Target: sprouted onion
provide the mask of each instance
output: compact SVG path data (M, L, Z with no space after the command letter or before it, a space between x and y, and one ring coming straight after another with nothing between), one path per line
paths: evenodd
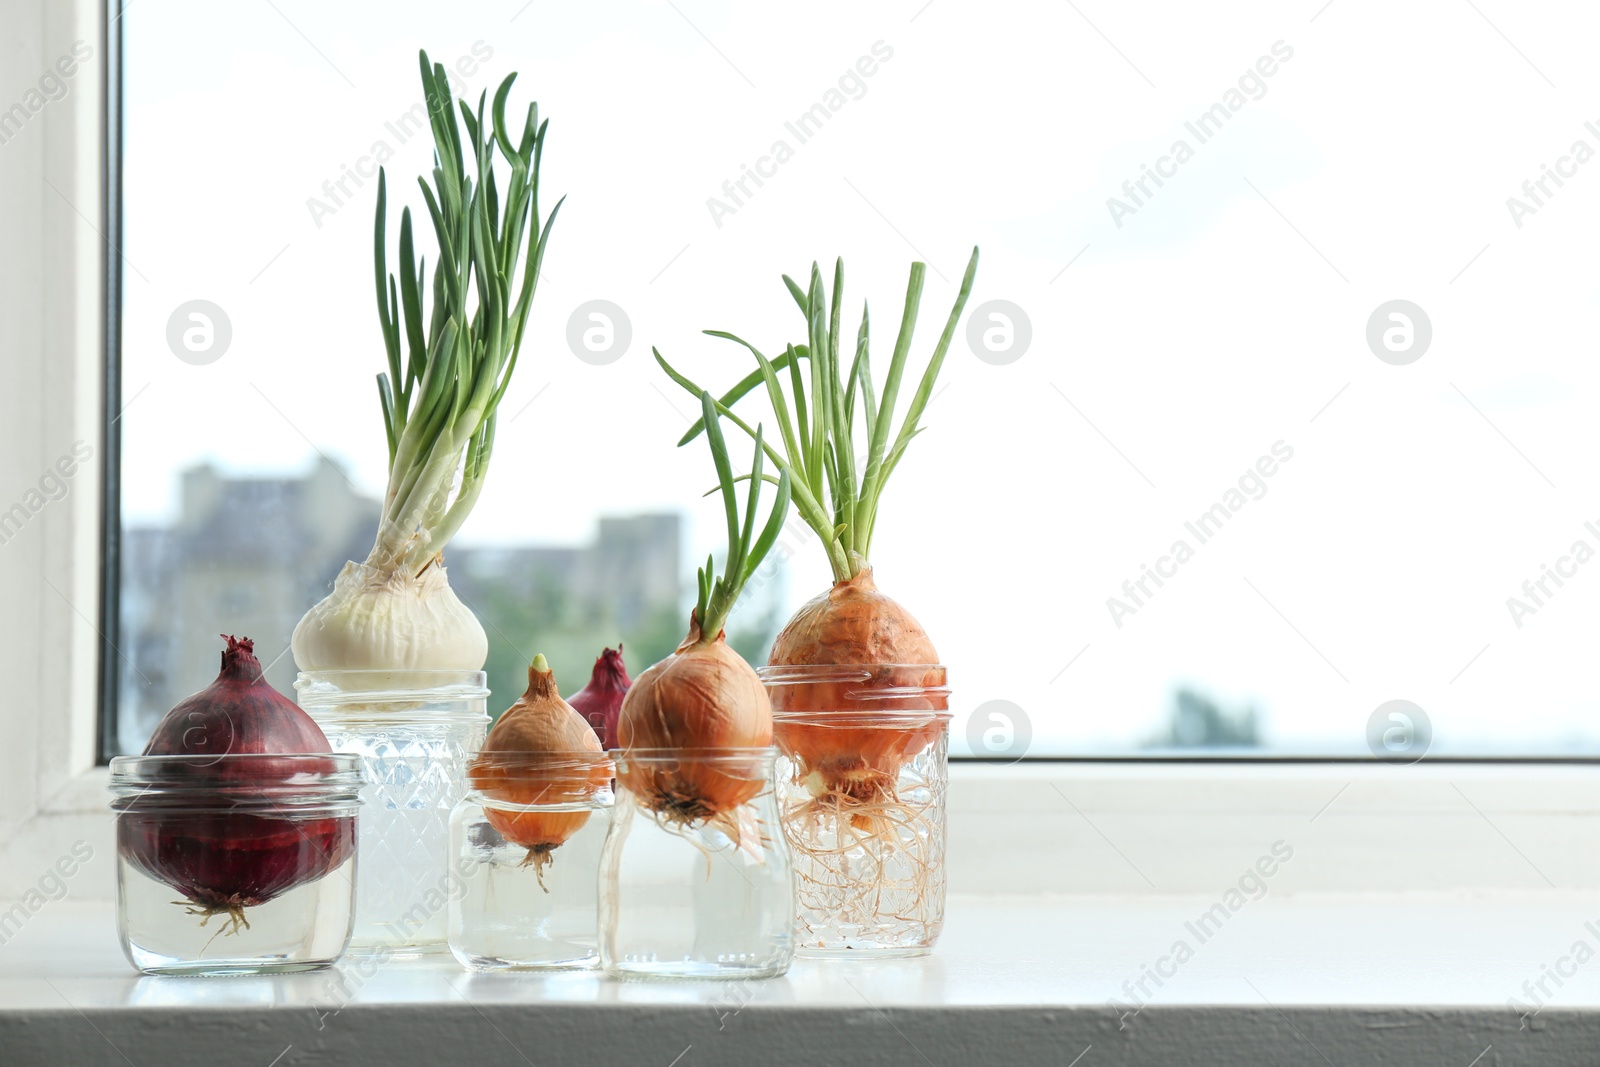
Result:
M709 826L721 831L739 847L754 848L756 843L741 839L750 827L741 825L738 808L760 793L766 781L743 775L717 753L771 746L774 727L769 699L756 671L726 644L724 626L743 588L775 543L792 497L790 475L785 470L777 480L777 498L758 537L754 528L764 478L760 428L751 431L756 441L745 513L741 522L735 478L712 398L703 392L700 399L727 520L728 548L722 574L717 576L711 557L698 573L698 597L685 638L671 655L640 673L626 694L618 720L619 780L663 826L678 831ZM678 757L669 761L626 759L630 750L672 751Z
M507 127L505 108L515 74L500 83L486 122L484 94L474 112L462 101L458 120L444 65L431 66L425 51L420 57L423 86L435 145L434 184L418 179L437 238L438 256L431 275L432 307L425 315L428 266L415 258L409 207L401 213L398 278L386 266L386 179L380 168L375 229L376 284L388 369L377 380L388 445L389 477L375 543L365 563L347 562L329 596L308 611L294 631L292 649L300 670L481 669L488 655L484 627L449 587L441 553L479 499L493 447L497 412L517 362L546 247L560 202L542 223L538 211L538 180L546 127L531 104L519 135ZM496 149L510 170L502 180L495 173Z
M783 280L805 317L808 338L772 361L743 339L722 331L705 331L748 348L760 367L721 398L716 410L753 437L758 435L729 408L747 393L764 384L781 431L781 442L762 446L783 473L792 475L795 508L821 539L833 569L834 586L801 607L776 637L770 658L771 665L842 665L866 667L866 681L838 671L839 681L773 686L773 708L777 712L844 714L828 725L802 721L798 714L779 724L779 746L797 759L802 780L815 798L843 807L892 805L896 779L903 763L937 738L944 726L937 716L916 717L915 711L943 712L946 706L936 650L924 629L903 607L877 589L868 556L882 492L919 426L971 289L979 258L974 248L956 300L898 430L892 424L920 305L926 265L913 262L897 339L880 397L876 395L869 354L869 314L864 305L848 375L841 372L843 262L836 263L831 303L815 263L807 291L786 276ZM656 359L675 381L696 394L701 388L672 368L657 352ZM886 689L928 694L882 699ZM702 419L679 443L691 441L707 423ZM790 389L787 395L779 372L787 369ZM860 811L855 825L865 826L870 816ZM912 677L918 665L929 667L925 676Z
M473 788L485 794L487 821L507 841L527 850L520 865L533 866L540 886L544 889L544 869L552 860L552 852L584 826L591 815L586 803L612 780L612 768L587 720L561 697L546 658L539 653L529 668L529 685L523 696L500 716L468 770Z

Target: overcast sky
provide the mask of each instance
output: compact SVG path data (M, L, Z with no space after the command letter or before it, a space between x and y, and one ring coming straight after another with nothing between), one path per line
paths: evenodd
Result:
M127 12L125 497L129 522L170 516L179 468L207 459L237 473L303 472L319 450L345 464L362 491L380 493L385 456L372 376L384 365L371 284L372 181L334 205L322 189L385 145L395 223L429 157L425 136L402 143L387 127L420 97L415 49L462 68L473 96L517 70L516 107L535 96L550 119L544 206L567 193L518 377L506 400L488 489L461 538L479 543L584 540L600 514L687 509L698 555L721 536L705 449L673 449L693 405L649 360L650 344L708 383L727 385L751 367L735 348L697 333L723 327L775 352L801 333L780 276L844 255L851 321L870 298L881 373L912 259L930 264L912 366L925 362L974 243L983 250L971 311L999 299L1025 311L1032 341L1013 363L980 361L962 324L927 426L887 493L874 550L880 584L924 621L953 672L959 740L969 712L989 700L1012 700L1031 718L1036 754L1126 747L1155 730L1185 683L1233 707L1255 705L1275 746L1361 751L1368 717L1385 700L1412 700L1430 715L1441 748L1561 748L1597 740L1591 664L1600 562L1578 565L1536 605L1521 590L1583 540L1600 550L1600 495L1593 490L1597 220L1600 170L1574 143L1600 150L1589 27L1507 5L1303 3L1068 5L944 1L786 8L711 2L386 4L381 17L326 2L222 5L155 0ZM165 343L169 315L193 298L225 308L234 336L222 359L201 367L177 360ZM567 348L568 317L594 298L625 308L634 336L621 360L596 367ZM1391 365L1368 347L1368 318L1397 298L1421 306L1433 339L1415 363ZM1270 477L1249 478L1222 531L1204 543L1185 529L1281 443ZM801 545L787 584L795 603L826 586L828 571L816 545ZM1122 591L1182 541L1193 551L1135 601ZM820 103L820 129L789 127ZM730 198L747 166L767 175ZM1513 619L1511 596L1538 610Z

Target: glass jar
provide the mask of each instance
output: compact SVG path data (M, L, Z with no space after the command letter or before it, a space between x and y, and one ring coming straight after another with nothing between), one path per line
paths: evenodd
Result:
M448 938L451 951L462 965L472 970L585 968L598 963L599 863L613 801L611 759L603 754L576 752L541 755L482 753L469 766L469 793L456 807L451 820L451 847L456 869L462 873L463 889L449 904Z
M793 953L794 891L789 851L781 830L772 778L775 750L768 748L614 750L618 796L602 859L600 948L602 965L610 976L623 977L745 979L778 976L788 969Z
M359 671L301 672L295 684L298 702L323 730L334 751L359 756L367 780L358 844L362 868L352 949L359 952L380 952L387 958L409 956L445 947L447 901L461 892L460 875L450 868L450 813L466 792L465 766L484 741L488 726L486 674L480 671Z
M118 928L125 955L138 970L153 974L233 974L290 972L328 966L340 957L349 942L354 908L357 822L361 785L360 761L353 756L324 754L266 755L116 757L110 764L111 806L116 813Z
M775 741L781 753L776 769L782 825L794 856L798 902L797 953L806 957L913 956L928 954L940 934L944 917L948 724L950 719L944 667L937 665L804 665L761 668L773 707Z

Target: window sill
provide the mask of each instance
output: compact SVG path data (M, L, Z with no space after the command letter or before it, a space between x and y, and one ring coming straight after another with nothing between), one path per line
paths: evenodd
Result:
M1273 896L1248 901L1202 941L1190 927L1216 897L955 897L939 951L921 961L797 962L785 978L747 983L618 983L593 975L468 975L448 957L368 966L349 960L336 972L235 979L138 978L117 951L113 911L109 905L64 901L48 904L4 946L0 996L0 1040L12 1063L111 1062L210 1063L224 1044L234 1062L332 1062L436 1063L440 1053L477 1059L667 1065L691 1047L694 1065L763 1062L800 1053L809 1062L1069 1063L1092 1044L1094 1065L1199 1062L1322 1062L1309 1044L1333 1062L1471 1063L1489 1046L1518 1062L1584 1062L1600 1034L1600 986L1566 955L1579 940L1600 949L1589 893ZM1525 1024L1507 998L1533 1005L1544 964L1580 974L1559 987L1546 978L1546 1007ZM1160 987L1143 975L1147 963L1169 973ZM1181 964L1167 957L1181 940L1193 951Z
M948 811L950 889L956 895L1214 896L1277 847L1294 852L1272 877L1271 895L1318 893L1513 893L1527 891L1600 889L1600 767L1595 764L1426 764L1422 765L1245 763L1209 764L1027 762L1015 765L952 764ZM0 844L0 904L21 898L74 842L83 841L95 854L70 885L73 901L109 900L114 893L113 838L104 767L71 776L51 794L42 811Z

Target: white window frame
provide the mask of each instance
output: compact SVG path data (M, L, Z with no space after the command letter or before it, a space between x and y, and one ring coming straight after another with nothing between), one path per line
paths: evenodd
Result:
M104 13L90 0L0 0L0 71L6 72L0 96L8 107L80 39L93 47L95 56L72 76L65 98L50 102L0 148L0 324L9 387L0 392L0 509L9 508L80 440L94 448L94 457L72 476L66 497L48 503L0 548L0 656L8 695L0 714L9 742L0 748L0 857L8 895L27 883L62 850L51 839L82 837L103 821L105 770L96 766L98 731L100 557L104 284Z
M120 255L105 236L106 13L92 0L0 0L0 107L82 39L93 46L96 58L76 74L67 97L51 103L0 151L0 341L9 387L0 391L0 510L6 509L78 440L93 446L95 458L73 477L67 496L46 506L0 549L0 660L5 688L0 718L8 744L0 745L0 901L17 898L72 841L85 839L105 861L89 863L71 891L86 900L111 897L111 826L99 753L101 657L120 655L99 633L105 345L107 257ZM1580 761L1442 763L1400 768L1371 763L1282 761L1213 763L1133 761L1035 761L1009 766L960 762L952 767L950 875L956 893L1212 893L1224 890L1280 839L1297 851L1273 883L1273 892L1435 891L1570 890L1600 885L1600 763Z

